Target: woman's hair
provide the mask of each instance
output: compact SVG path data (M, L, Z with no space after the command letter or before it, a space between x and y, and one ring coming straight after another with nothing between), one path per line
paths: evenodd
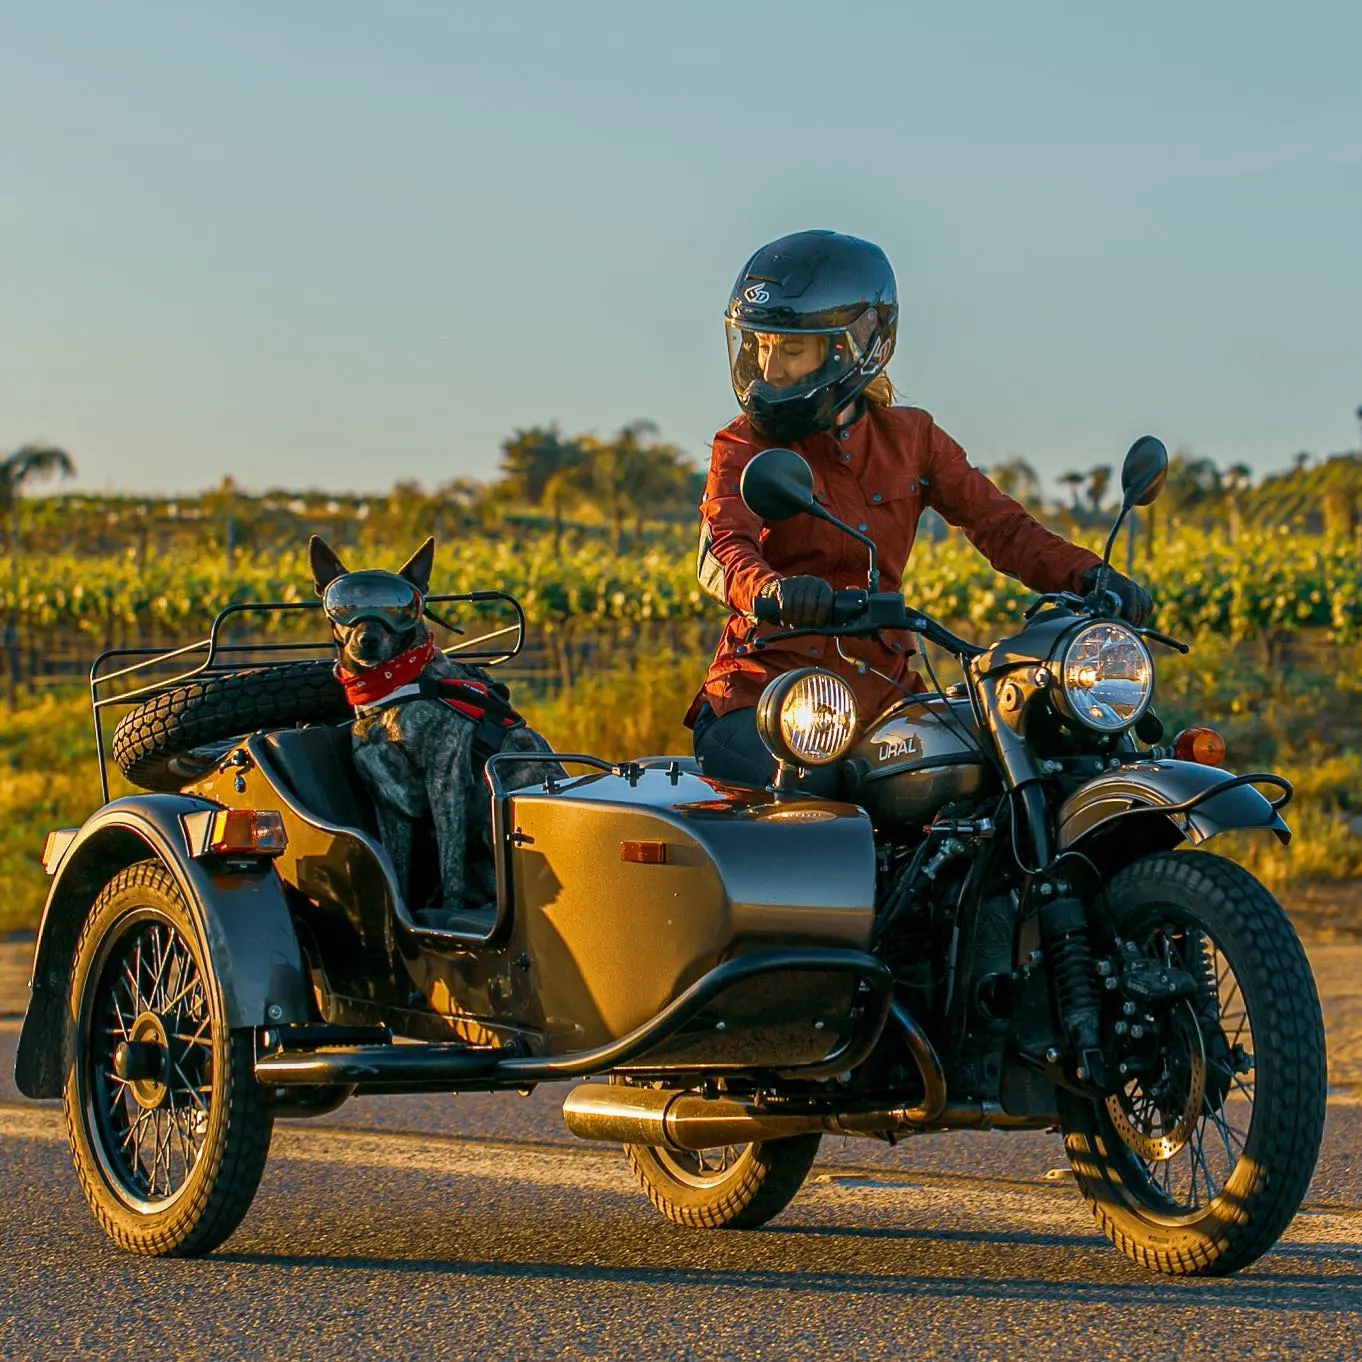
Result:
M887 373L881 370L871 381L863 391L863 395L868 401L885 406L893 406L897 398L897 394Z

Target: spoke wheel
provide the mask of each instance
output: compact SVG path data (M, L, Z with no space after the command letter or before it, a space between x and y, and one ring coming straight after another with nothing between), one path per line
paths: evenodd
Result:
M241 1221L259 1183L269 1144L271 1117L252 1073L251 1032L231 1033L204 951L174 879L159 862L142 862L125 870L106 886L91 910L76 951L67 1027L65 1109L73 1157L86 1199L111 1238L130 1251L159 1255L203 1253L221 1243Z
M822 1136L812 1133L781 1139L715 1147L698 1151L680 1151L665 1147L623 1145L626 1158L654 1207L670 1222L692 1228L754 1229L785 1210L803 1184L816 1156ZM627 1081L612 1076L611 1083Z
M1105 1233L1136 1262L1171 1275L1236 1271L1270 1249L1295 1214L1312 1174L1322 1133L1325 1090L1323 1033L1317 994L1299 941L1276 900L1240 866L1205 853L1184 852L1148 857L1118 875L1109 887L1108 902L1117 931L1158 965L1189 972L1200 984L1198 994L1165 1009L1151 1038L1125 1054L1132 1062L1131 1080L1102 1103L1063 1095L1066 1146L1081 1188Z

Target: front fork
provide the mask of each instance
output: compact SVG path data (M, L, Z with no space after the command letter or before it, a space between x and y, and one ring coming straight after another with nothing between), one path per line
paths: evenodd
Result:
M998 678L986 678L977 690L982 719L992 733L1011 794L1014 840L1027 882L1019 923L1034 917L1038 925L1042 955L1049 976L1063 1044L1023 1058L1044 1070L1055 1082L1091 1095L1109 1093L1118 1081L1104 1052L1101 1018L1102 989L1120 985L1121 975L1108 961L1105 977L1098 974L1085 901L1101 888L1086 861L1056 855L1041 772L1019 728L1020 700L1006 695L1007 682L1000 693Z
M1022 919L1035 914L1063 1040L1063 1049L1049 1048L1042 1059L1045 1068L1066 1085L1088 1093L1110 1092L1113 1078L1103 1049L1101 1023L1101 990L1112 975L1109 966L1106 978L1100 978L1093 948L1085 903L1072 879L1066 874L1062 857L1056 862L1043 790L1035 776L1014 786L1014 812L1024 812L1029 878L1022 906Z

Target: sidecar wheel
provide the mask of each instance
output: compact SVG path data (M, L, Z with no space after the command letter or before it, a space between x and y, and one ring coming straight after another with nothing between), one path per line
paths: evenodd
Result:
M822 1135L814 1132L782 1139L719 1147L693 1152L641 1145L622 1145L626 1158L653 1205L668 1221L691 1228L751 1229L764 1224L785 1209L803 1185L817 1154ZM610 1083L628 1082L613 1075Z
M1209 853L1190 851L1147 856L1119 873L1108 886L1108 903L1115 928L1153 960L1194 974L1201 990L1164 1011L1157 1047L1122 1089L1102 1103L1061 1093L1064 1144L1081 1190L1105 1235L1135 1263L1167 1275L1213 1275L1237 1271L1270 1250L1297 1212L1313 1173L1324 1125L1326 1088L1323 1026L1317 992L1303 949L1282 907L1244 868Z
M205 950L172 875L157 861L143 861L127 868L106 885L91 910L76 949L65 1035L64 1109L73 1160L85 1198L107 1234L125 1251L154 1256L193 1256L213 1250L237 1228L250 1205L265 1167L273 1121L253 1072L252 1034L228 1029L222 999Z

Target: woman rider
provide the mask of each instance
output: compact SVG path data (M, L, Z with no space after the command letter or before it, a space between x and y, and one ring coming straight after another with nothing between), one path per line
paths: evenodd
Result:
M777 445L796 449L812 468L815 498L833 515L871 537L878 547L881 591L899 591L921 513L929 506L962 530L995 567L1039 592L1088 591L1100 559L1052 533L969 464L963 449L920 408L896 406L885 367L894 349L898 309L894 274L881 249L865 240L828 231L803 231L772 242L752 255L734 285L726 316L732 384L743 413L716 435L703 499L697 571L702 587L733 611L700 690L686 717L701 768L710 776L739 783L768 784L775 762L757 735L754 706L771 677L797 667L818 666L838 673L852 686L862 718L871 718L923 683L910 666L911 636L900 631L840 640L845 660L833 639L808 633L739 655L738 646L751 631L754 599L773 597L783 629L813 628L829 622L836 589L866 586L865 547L833 526L804 515L768 525L746 508L738 492L742 470L757 452ZM1106 585L1120 598L1123 617L1142 625L1152 611L1152 599L1137 583L1111 570ZM804 787L816 793L835 793L835 769L807 772Z

